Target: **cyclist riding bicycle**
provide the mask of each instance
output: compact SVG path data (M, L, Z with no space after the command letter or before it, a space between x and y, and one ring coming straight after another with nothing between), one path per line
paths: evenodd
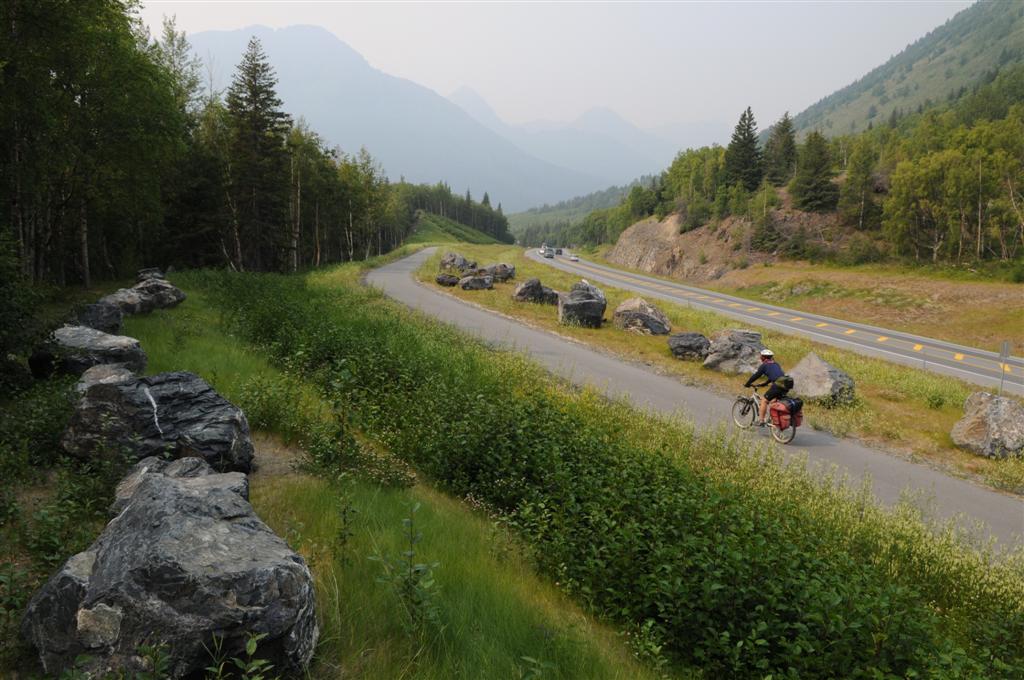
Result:
M770 403L786 395L792 386L791 381L785 374L784 370L774 359L774 353L768 349L763 349L760 353L761 364L755 373L745 382L745 387L762 387L770 385L760 403L758 425L762 427L766 425L766 416ZM752 384L761 377L765 378L765 382L757 385Z

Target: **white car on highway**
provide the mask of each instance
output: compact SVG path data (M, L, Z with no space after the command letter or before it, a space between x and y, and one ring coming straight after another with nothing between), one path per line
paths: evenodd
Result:
M570 254L569 260L573 262L577 262L579 261L579 257L577 255L573 254L571 256Z

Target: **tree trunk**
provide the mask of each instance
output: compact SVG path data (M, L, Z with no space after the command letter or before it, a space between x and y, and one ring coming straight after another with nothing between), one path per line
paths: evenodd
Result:
M80 241L79 242L83 284L85 288L91 287L90 265L89 258L89 239L87 213L86 204L84 198L80 200L79 213L79 217Z
M315 200L314 219L315 239L314 260L315 266L319 266L321 257L320 231L319 230L319 199Z

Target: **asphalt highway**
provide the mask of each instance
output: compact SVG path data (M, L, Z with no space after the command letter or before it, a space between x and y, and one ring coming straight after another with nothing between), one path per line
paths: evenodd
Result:
M494 346L521 350L547 369L577 385L590 385L613 397L625 397L637 406L666 414L681 414L703 427L729 423L732 400L685 384L644 367L591 349L553 333L531 328L508 317L479 308L416 282L413 275L434 250L430 248L370 272L366 281L391 297L430 316L456 326ZM1024 542L1024 500L1002 494L928 467L808 428L800 428L793 443L783 450L788 454L806 453L810 462L846 472L854 484L869 477L874 494L882 503L895 504L906 490L926 498L939 518L957 517L964 527L980 526L980 538L992 535L1003 548ZM771 442L767 434L759 429L750 436ZM742 383L737 377L737 393Z
M1001 380L1004 392L1024 394L1024 359L1012 356L1004 359L1000 354L925 337L754 302L725 294L639 274L584 260L573 262L566 257L544 258L534 248L526 252L529 258L582 277L594 283L602 283L686 306L710 310L747 322L775 329L864 354L954 377L988 388L999 388ZM1024 337L1024 318L1019 327Z

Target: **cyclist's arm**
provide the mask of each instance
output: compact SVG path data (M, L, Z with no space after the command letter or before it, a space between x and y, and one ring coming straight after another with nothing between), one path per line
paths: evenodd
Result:
M746 387L751 387L753 382L764 375L764 366L760 366L748 379L745 384Z

